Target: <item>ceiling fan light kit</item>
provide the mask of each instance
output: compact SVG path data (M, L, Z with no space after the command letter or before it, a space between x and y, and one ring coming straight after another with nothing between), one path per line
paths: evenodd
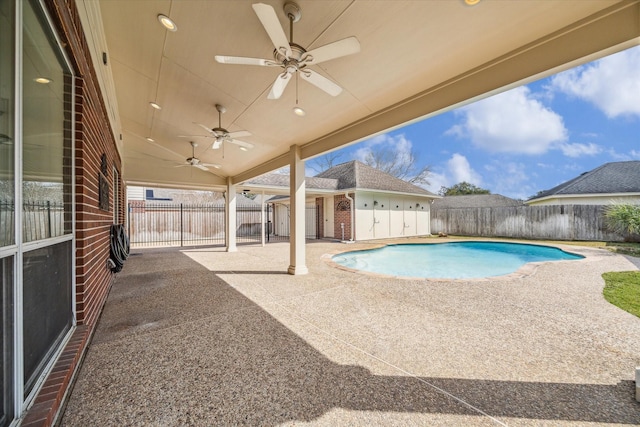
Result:
M294 72L298 76L332 96L337 96L342 92L342 88L334 82L313 70L307 68L307 66L316 64L360 52L360 45L356 37L349 37L308 51L293 41L293 24L301 19L301 9L296 3L288 2L284 4L284 11L290 23L289 40L282 28L276 13L272 6L258 2L252 6L274 46L273 56L274 60L255 58L215 55L215 61L225 64L246 65L271 66L279 67L284 70L275 80L268 95L268 99L280 99Z

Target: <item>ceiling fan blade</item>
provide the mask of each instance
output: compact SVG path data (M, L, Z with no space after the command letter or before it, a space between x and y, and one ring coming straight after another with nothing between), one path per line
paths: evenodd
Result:
M277 77L273 85L268 96L268 99L279 99L284 91L287 85L291 79L291 74L287 72L284 72Z
M228 141L239 146L250 149L251 148L252 148L255 146L251 143L247 143L249 142L241 141L236 139L232 139Z
M273 7L269 5L261 3L257 3L252 5L255 12L262 24L276 49L277 50L282 53L288 58L291 56L292 52L289 42Z
M360 44L356 37L352 36L317 48L307 52L303 60L305 62L311 65L360 52Z
M235 132L230 132L229 135L231 138L242 137L250 136L252 135L250 132L246 131L237 131Z
M258 58L240 57L216 55L215 60L220 63L227 64L246 65L269 66L280 66L275 61L270 60Z
M342 92L342 88L327 78L323 76L312 70L305 70L300 72L302 78L320 89L324 91L332 96L337 96Z
M201 164L196 164L198 165L192 165L202 170L208 171L208 168L207 168Z
M212 167L217 169L221 168L221 165L219 164L215 164L203 163L200 165L207 167Z
M210 128L205 125L200 123L195 122L193 123L199 126L204 129L210 133L212 132L211 128Z
M183 164L174 166L176 168L181 167L190 166L190 164Z
M185 138L212 138L212 136L208 135L179 135L176 137Z

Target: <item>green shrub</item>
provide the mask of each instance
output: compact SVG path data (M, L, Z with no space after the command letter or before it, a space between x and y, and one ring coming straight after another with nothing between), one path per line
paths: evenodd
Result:
M620 204L609 205L605 210L605 223L610 230L620 234L627 239L632 240L640 235L640 205Z

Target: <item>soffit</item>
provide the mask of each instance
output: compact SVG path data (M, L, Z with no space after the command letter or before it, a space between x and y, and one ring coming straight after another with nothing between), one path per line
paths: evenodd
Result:
M303 81L299 83L298 98L308 114L302 118L294 116L291 109L295 103L295 83L291 82L280 100L266 100L267 94L278 73L278 68L218 64L214 59L215 54L267 58L271 58L273 46L248 1L128 1L102 0L100 4L123 129L123 154L126 170L141 164L145 152L161 159L165 154L157 145L180 154L190 153L189 139L177 135L204 135L194 121L212 127L219 125L215 103L223 104L228 110L222 117L222 126L230 131L247 130L253 135L244 139L256 147L245 154L229 143L223 157L221 150L204 150L211 139L194 137L202 150L198 155L203 162L223 164L222 168L202 176L205 185L209 174L213 185L228 176L246 179L284 164L291 144L305 145L378 114L385 125L398 126L406 121L406 116L384 113L388 109L460 75L497 59L616 4L632 4L608 0L550 2L537 0L510 2L485 0L475 7L467 7L463 1L319 1L299 0L303 18L294 25L294 41L310 49L353 35L361 42L361 53L312 66L315 70L339 84L345 90L338 97L332 97ZM167 32L158 23L156 17L160 12L169 16L178 24L178 32ZM281 1L266 1L273 6L288 35L288 23L285 19ZM360 130L333 144L347 144L367 136ZM149 182L164 170L161 162L150 168ZM461 84L458 97L464 99L477 95ZM148 101L157 101L164 108L159 111L149 108ZM151 136L157 144L144 146L146 136ZM588 53L598 53L604 47L595 45ZM129 146L138 149L138 157L129 154ZM532 63L530 76L541 71ZM433 112L411 112L416 117ZM307 151L305 155L317 154L318 149Z

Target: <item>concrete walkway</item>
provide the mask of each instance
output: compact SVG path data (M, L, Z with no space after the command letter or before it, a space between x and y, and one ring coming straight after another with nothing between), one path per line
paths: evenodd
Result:
M62 421L62 426L304 425L347 426L395 425L400 426L574 426L618 424L640 425L640 404L634 400L634 369L640 365L640 320L608 303L602 298L602 272L637 269L626 257L595 248L567 247L588 257L584 260L547 263L533 269L527 277L479 281L436 281L389 279L348 272L331 267L321 256L336 250L363 248L370 245L317 242L307 245L309 276L287 276L289 244L273 243L266 247L240 246L237 253L225 253L222 248L137 250L117 277Z

